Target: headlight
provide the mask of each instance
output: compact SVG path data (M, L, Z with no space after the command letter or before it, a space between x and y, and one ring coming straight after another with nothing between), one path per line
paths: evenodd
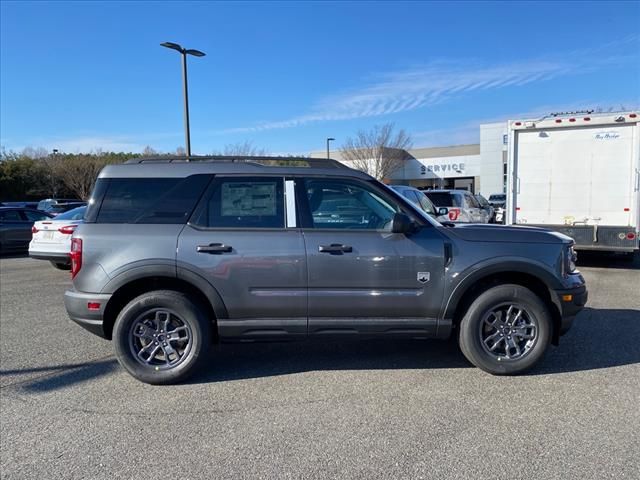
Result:
M573 246L568 247L566 252L565 263L566 273L569 274L575 272L576 270L577 253L575 251Z

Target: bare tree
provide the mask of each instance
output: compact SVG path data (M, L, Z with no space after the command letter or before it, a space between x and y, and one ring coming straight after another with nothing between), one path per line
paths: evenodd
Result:
M389 178L392 173L400 167L407 155L406 150L412 147L412 141L409 135L402 129L394 134L394 124L389 123L380 126L376 126L369 131L359 131L355 138L348 138L340 149L342 159L350 163L354 168L365 172L380 180Z
M251 141L246 141L233 144L226 144L223 151L223 155L232 156L264 156L268 155L267 150L261 148L255 147Z
M145 157L151 157L158 156L159 152L158 152L150 146L147 145L144 149L143 148L142 155Z
M56 176L61 179L65 186L76 195L83 200L87 200L91 192L97 176L100 171L108 162L105 158L93 155L80 154L66 156L62 158L55 164Z

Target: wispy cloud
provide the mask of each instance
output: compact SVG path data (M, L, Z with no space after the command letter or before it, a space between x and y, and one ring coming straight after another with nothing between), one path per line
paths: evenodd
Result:
M258 123L252 126L227 129L214 133L243 133L295 127L316 122L354 119L387 115L414 110L444 102L454 97L474 92L522 86L536 82L541 82L568 75L593 71L614 64L622 64L638 60L638 55L611 55L612 47L630 43L637 45L640 40L640 36L633 34L622 39L590 49L577 50L545 59L536 59L499 65L490 65L469 61L438 61L406 70L378 75L364 87L324 97L311 106L308 113L288 119Z
M480 125L518 119L529 119L540 118L554 112L567 112L587 110L593 110L599 112L630 110L640 110L640 98L621 100L581 100L562 104L542 105L522 111L506 112L498 116L472 119L450 127L411 132L414 143L421 146L436 146L478 143L480 139Z

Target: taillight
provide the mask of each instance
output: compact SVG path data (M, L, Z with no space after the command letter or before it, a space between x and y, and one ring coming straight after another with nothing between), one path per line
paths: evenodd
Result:
M448 216L450 221L456 221L459 217L460 213L460 209L458 208L449 208Z
M35 227L37 226L33 225L31 230L32 234L34 234L38 232L39 230Z
M77 274L80 270L82 266L82 249L83 247L82 240L78 238L71 238L71 249L70 253L71 269L71 278L73 279Z
M627 232L626 238L629 240L634 240L636 238L636 234L633 232L629 232L628 234Z
M74 230L76 229L77 225L67 225L69 226L64 226L58 229L58 232L68 235L73 234Z

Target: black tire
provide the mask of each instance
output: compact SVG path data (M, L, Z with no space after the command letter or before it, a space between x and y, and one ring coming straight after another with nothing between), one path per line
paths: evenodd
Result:
M62 263L54 261L50 261L51 265L55 268L61 270L71 270L71 264L69 263Z
M522 286L513 284L505 284L490 288L478 296L469 307L460 324L459 345L464 355L472 364L489 373L496 375L512 375L522 373L534 366L543 356L550 342L552 330L552 317L545 303L532 291ZM510 326L501 319L514 318L519 310L523 310L515 323L520 327ZM496 351L488 351L493 347Z
M120 364L133 376L140 381L151 384L170 384L182 381L192 375L206 359L211 337L211 324L203 307L183 293L170 290L158 290L146 293L135 298L122 309L114 324L113 339L116 356ZM188 343L186 339L168 338L179 329L189 338ZM166 318L171 323L172 331L167 326L163 334L160 326ZM144 358L153 348L161 350L152 357ZM175 353L168 352L169 348ZM182 355L179 354L182 347Z

